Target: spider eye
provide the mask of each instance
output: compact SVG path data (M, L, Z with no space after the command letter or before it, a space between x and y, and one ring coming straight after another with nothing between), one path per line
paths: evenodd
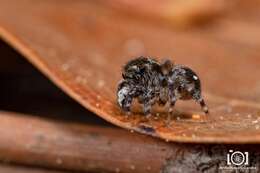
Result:
M141 68L140 69L139 71L142 75L145 71L145 67Z

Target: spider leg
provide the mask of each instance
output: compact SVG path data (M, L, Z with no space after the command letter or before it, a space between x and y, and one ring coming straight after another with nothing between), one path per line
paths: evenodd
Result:
M176 95L175 96L175 92L173 88L172 86L169 94L169 98L170 102L168 113L169 112L170 115L173 111L173 107L174 107L176 102L178 99Z
M166 102L167 104L168 98L168 93L167 89L163 88L162 87L160 93L159 91L158 100L158 105L161 106L165 106Z
M130 112L130 108L134 97L135 90L134 89L130 89L132 88L131 86L127 84L127 82L123 80L119 85L119 87L117 93L117 101L119 105L123 110L123 111L128 112Z
M204 100L204 99L201 98L197 100L199 103L202 109L205 113L205 114L209 114L209 110Z
M143 107L143 111L145 115L145 116L150 117L151 111L151 104L147 103L144 103Z
M143 111L146 116L146 117L150 117L151 115L151 111L152 105L154 105L156 100L154 96L153 98L147 99L144 101L143 106Z
M205 114L209 114L209 110L207 105L206 104L204 100L201 96L198 97L197 95L193 95L193 99L200 104L201 108Z
M131 96L127 96L124 100L123 102L122 109L126 112L130 112L130 108L132 103L133 98Z
M201 108L205 114L209 114L209 110L204 100L201 95L201 93L200 86L199 88L191 89L193 90L188 90L188 91L193 99L200 104Z
M170 104L168 110L168 114L166 122L166 126L170 127L171 125L172 117L173 107L174 107L177 100L176 94L175 96L173 89L169 94L170 94L169 98L170 100Z

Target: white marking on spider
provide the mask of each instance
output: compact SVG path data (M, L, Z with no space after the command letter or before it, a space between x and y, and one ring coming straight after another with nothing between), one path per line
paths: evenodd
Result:
M194 75L193 74L193 78L194 80L198 80L198 77Z
M127 87L123 87L118 93L118 102L120 105L121 106L122 106L122 102L125 98L126 97L128 92L129 92L129 89Z

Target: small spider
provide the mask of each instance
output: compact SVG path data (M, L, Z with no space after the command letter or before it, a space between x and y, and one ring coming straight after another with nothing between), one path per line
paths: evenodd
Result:
M153 59L144 57L139 57L128 62L123 68L122 76L123 78L120 82L118 86L117 97L117 101L119 105L124 111L129 112L133 99L137 98L139 103L143 105L143 111L145 115L150 115L151 107L156 103L162 106L164 106L168 101L170 105L169 112L170 113L173 107L178 99L184 100L193 99L200 104L203 111L207 114L208 112L208 108L205 103L201 95L201 86L199 78L190 68L180 65L175 65L169 60L165 60L164 62L160 63Z

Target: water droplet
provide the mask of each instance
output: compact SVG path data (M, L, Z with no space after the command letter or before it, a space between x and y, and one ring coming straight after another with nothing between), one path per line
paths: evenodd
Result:
M131 170L135 170L135 166L133 165L131 165L130 168Z
M63 163L62 159L61 158L57 158L56 161L57 164L60 165Z
M76 79L75 79L77 83L79 83L86 84L87 82L87 81L84 77L80 76L77 76Z
M102 88L105 84L104 80L98 80L98 83L97 84L99 88Z
M96 103L96 107L100 107L100 104L98 103Z
M192 117L192 119L200 119L202 117L198 114L193 114Z
M119 173L121 170L118 168L116 168L115 171L117 173Z
M258 123L258 119L253 121L252 120L252 124L254 124Z
M65 63L65 64L62 65L62 69L63 71L67 71L70 67L70 65Z
M232 107L227 107L226 109L227 113L231 113L232 111Z

